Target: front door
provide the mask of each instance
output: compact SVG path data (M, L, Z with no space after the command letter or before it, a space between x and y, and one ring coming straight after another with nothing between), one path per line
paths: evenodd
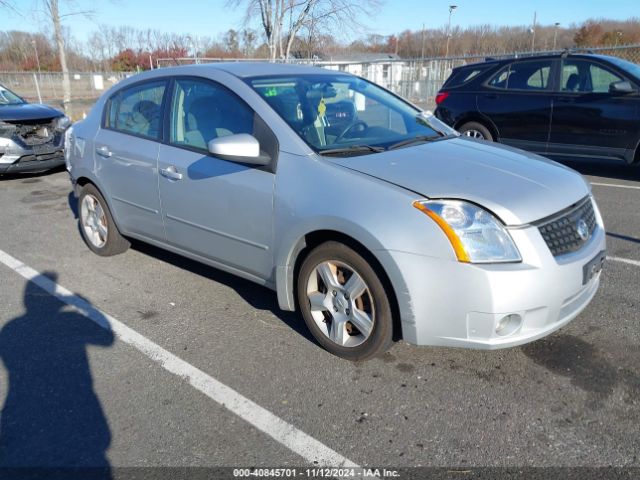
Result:
M263 141L264 127L257 133L254 125L258 118L250 107L226 87L210 80L187 77L175 79L170 105L168 143L160 147L159 158L161 203L168 242L178 248L265 280L272 277L273 203L275 176L268 168L249 166L215 157L208 152L207 144L210 140L222 136L241 133L251 134Z
M559 88L553 95L553 113L549 149L550 153L578 156L602 156L623 159L628 149L635 148L640 100L637 94L610 93L610 84L624 80L622 76L606 66L594 61L569 57L563 60Z

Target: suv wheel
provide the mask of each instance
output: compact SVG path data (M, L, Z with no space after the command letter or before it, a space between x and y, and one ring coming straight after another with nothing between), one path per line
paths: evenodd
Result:
M462 125L458 130L462 135L477 139L489 141L495 141L490 131L483 125L477 122L469 122Z

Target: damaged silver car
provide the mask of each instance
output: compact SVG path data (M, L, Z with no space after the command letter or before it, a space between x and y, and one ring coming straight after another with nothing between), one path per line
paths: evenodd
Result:
M71 124L71 120L60 111L44 104L31 104L13 92L0 85L0 176L7 173L35 173L47 171L64 164L64 137L65 131Z

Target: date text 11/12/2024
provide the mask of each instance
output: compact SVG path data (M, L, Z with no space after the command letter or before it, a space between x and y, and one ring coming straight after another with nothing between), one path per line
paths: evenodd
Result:
M238 478L247 477L257 477L294 478L298 477L303 478L388 478L400 477L400 473L396 470L381 468L342 468L318 467L301 469L293 468L237 468L233 470L233 476Z

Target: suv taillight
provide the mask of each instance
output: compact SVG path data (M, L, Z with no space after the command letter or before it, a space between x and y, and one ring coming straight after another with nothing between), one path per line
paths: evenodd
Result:
M436 105L440 105L450 94L449 92L438 92L436 96L435 101Z

